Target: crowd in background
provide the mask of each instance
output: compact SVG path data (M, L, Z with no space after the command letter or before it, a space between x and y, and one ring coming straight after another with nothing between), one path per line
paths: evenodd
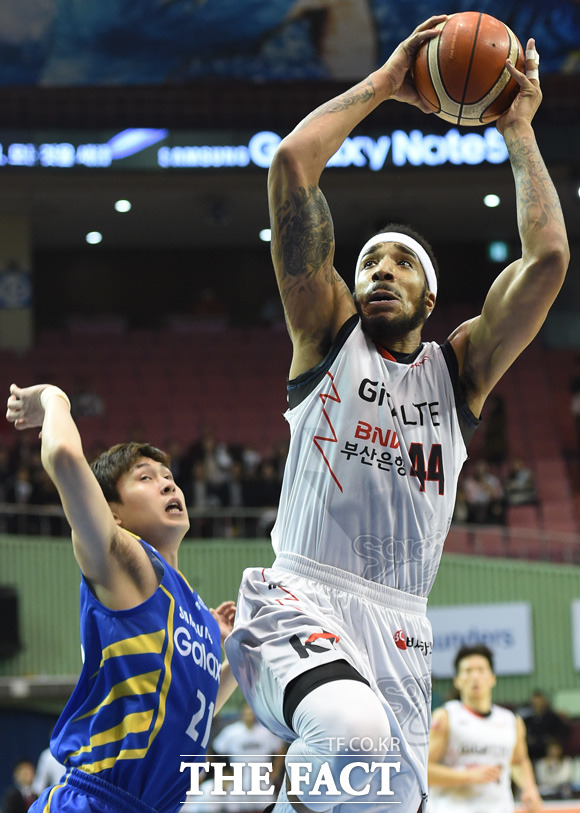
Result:
M281 442L265 455L250 445L232 445L219 440L210 426L206 425L201 430L198 438L189 445L177 437L168 438L162 448L172 457L171 467L176 482L182 489L192 516L191 536L205 538L213 536L267 536L275 519L287 451L287 442ZM41 465L40 446L36 433L26 433L17 435L17 442L12 446L0 444L0 503L7 503L7 509L1 520L7 533L47 534L47 524L34 515L11 514L8 506L60 506L59 494ZM217 523L211 518L212 511L218 515L221 509L246 509L249 516L244 518L243 527L233 519ZM105 447L97 443L87 451L87 457L91 463ZM62 527L57 518L52 518L48 533L62 535Z
M485 459L477 459L468 462L460 478L454 514L454 522L503 525L507 523L507 513L510 506L538 505L538 497L535 479L531 470L521 458L515 458L503 469L494 470Z
M535 478L532 470L526 461L518 457L511 457L505 400L499 394L492 394L487 400L483 413L481 446L477 454L466 462L459 480L454 516L454 521L464 523L504 525L507 521L509 506L537 505L539 501Z
M198 439L188 444L178 436L168 437L162 448L171 456L174 478L183 491L191 514L190 536L200 538L241 536L246 537L267 537L275 519L288 446L285 440L264 454L251 445L230 444L217 437L209 423L200 428ZM495 397L486 409L481 454L468 461L460 478L453 522L506 525L509 506L538 504L536 484L531 468L521 458L509 459L503 399ZM21 506L60 506L57 492L41 464L39 440L35 433L17 434L15 445L0 445L0 503ZM54 517L41 521L36 515L10 514L9 509L0 519L4 531L17 533L63 535L63 523ZM86 382L82 382L71 396L73 415L77 418L105 409L103 403ZM86 452L90 463L107 447L96 442ZM136 426L134 440L143 440Z

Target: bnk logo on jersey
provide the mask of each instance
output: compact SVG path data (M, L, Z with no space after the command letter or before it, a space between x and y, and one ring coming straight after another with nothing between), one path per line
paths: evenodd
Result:
M418 649L425 655L431 654L433 645L432 642L419 641L412 637L407 636L403 630L398 630L393 634L393 638L396 645L400 650L406 650L412 648Z
M297 634L290 637L289 642L301 659L308 658L311 653L320 653L328 651L333 648L334 644L338 643L340 639L336 634L322 630L320 632L312 633L303 643ZM322 642L328 642L331 646L322 645Z

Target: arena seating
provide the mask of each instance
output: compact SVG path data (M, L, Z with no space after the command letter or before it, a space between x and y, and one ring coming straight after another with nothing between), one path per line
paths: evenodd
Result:
M39 335L36 347L22 357L5 351L0 353L0 362L9 380L22 384L51 380L71 394L83 380L105 400L104 416L78 419L86 448L97 442L110 444L137 434L160 445L173 435L188 443L197 438L202 425L211 425L218 439L228 443L251 444L264 453L288 434L283 415L286 408L285 383L290 361L290 343L284 331L227 328L218 332L197 329L186 332L136 330L120 334L107 331L45 331Z
M285 384L292 349L284 328L215 328L179 322L172 330L124 330L79 322L62 331L42 330L33 349L23 355L0 350L0 364L7 380L23 384L51 380L70 392L83 380L105 400L104 416L78 419L86 449L97 443L111 444L132 437L162 445L175 436L187 444L196 439L202 426L211 426L218 440L231 444L252 445L264 454L289 436L283 414L286 408ZM568 384L572 374L575 351L548 351L537 338L498 384L497 392L505 399L511 457L522 457L533 470L540 498L537 506L510 507L506 521L514 536L511 555L532 555L542 559L547 545L560 551L555 557L569 562L578 531L578 493L575 428L569 409ZM435 313L428 324L430 333L439 338L449 333L452 327L472 315L464 306ZM473 551L473 533L456 530L450 538L449 549ZM493 537L489 534L482 550L499 556L506 546L502 531ZM481 441L477 432L469 454L477 459ZM526 529L534 532L527 541L521 536Z

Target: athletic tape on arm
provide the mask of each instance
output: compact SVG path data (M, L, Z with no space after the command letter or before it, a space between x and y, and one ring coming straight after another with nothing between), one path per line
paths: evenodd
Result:
M58 387L54 385L48 385L40 394L40 401L43 408L46 409L46 405L48 401L51 397L61 397L68 405L70 409L71 404L68 397L64 391Z

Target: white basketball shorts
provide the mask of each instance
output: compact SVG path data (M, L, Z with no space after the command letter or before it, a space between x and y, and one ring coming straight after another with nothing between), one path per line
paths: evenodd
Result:
M359 672L381 699L391 725L392 756L400 755L402 767L396 783L409 800L419 790L419 800L427 794L427 766L431 702L431 669L432 631L426 613L427 600L313 561L297 554L281 553L270 569L251 568L244 572L239 592L234 630L225 643L226 654L242 691L260 722L285 741L297 738L284 719L283 706L285 686L305 671L338 660L345 660Z

